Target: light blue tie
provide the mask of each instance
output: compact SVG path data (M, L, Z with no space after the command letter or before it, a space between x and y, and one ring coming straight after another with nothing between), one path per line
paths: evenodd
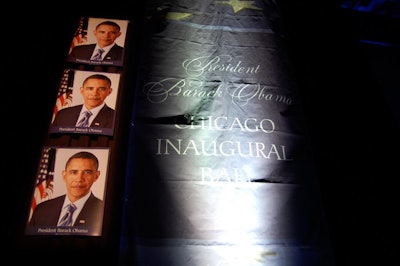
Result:
M102 59L102 55L104 52L104 50L102 49L97 49L96 53L93 57L92 60L97 61L101 61Z
M73 204L69 204L68 207L68 209L66 213L62 218L59 224L59 226L64 226L64 227L68 226L72 226L73 225L73 221L72 219L74 211L78 208Z
M81 120L77 123L77 127L88 127L89 125L89 119L92 114L90 111L85 111L84 115Z

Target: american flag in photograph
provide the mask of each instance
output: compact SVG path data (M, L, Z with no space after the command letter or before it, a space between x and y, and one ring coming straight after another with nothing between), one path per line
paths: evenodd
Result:
M80 21L79 22L78 27L74 34L74 36L70 47L69 54L73 48L78 45L80 45L86 43L87 39L87 28L88 18L86 17L81 17Z
M74 79L74 71L70 69L65 69L63 73L57 98L55 106L53 112L53 116L52 121L53 121L58 111L72 104L73 81Z
M55 156L56 148L46 147L43 150L39 167L35 186L31 206L30 216L29 219L30 219L35 208L39 203L50 198L51 198L53 192L54 170L55 160Z

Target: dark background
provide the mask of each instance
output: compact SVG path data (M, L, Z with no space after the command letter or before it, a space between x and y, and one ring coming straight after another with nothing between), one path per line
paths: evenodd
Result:
M399 231L398 204L399 153L400 97L400 37L400 1L317 1L293 0L280 2L282 14L282 25L286 32L299 84L317 167L321 196L329 228L337 265L394 265L397 260ZM3 116L2 137L4 144L2 161L3 205L7 206L7 216L3 216L3 243L13 251L11 258L21 257L18 247L19 226L26 216L21 212L27 205L42 146L45 141L58 86L71 39L80 16L106 17L131 20L139 25L144 3L113 1L110 6L97 8L58 3L56 7L37 3L19 7L14 6L3 12L13 14L13 20L2 18L2 57L2 68Z

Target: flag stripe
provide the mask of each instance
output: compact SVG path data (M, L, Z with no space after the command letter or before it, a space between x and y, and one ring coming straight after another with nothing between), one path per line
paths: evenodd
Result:
M87 28L88 18L86 17L81 17L77 28L74 34L73 40L72 41L70 47L69 54L75 46L80 45L84 43L86 43L87 37Z
M43 150L40 164L39 169L37 176L36 184L33 195L31 206L30 215L29 220L33 212L37 205L41 202L50 198L51 198L53 191L54 172L55 156L55 148L45 147Z
M53 117L52 119L53 121L58 111L71 104L72 102L73 83L74 77L74 71L70 69L66 69L63 74L55 106L53 112Z

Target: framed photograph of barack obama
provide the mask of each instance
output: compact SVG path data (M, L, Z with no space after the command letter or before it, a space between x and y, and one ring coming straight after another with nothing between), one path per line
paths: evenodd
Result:
M67 62L94 65L117 66L123 66L125 48L125 42L127 30L129 24L129 20L123 20L103 18L82 17L79 22L75 33L73 37L69 52L67 58Z
M61 80L49 130L50 133L71 133L84 134L113 135L116 113L116 105L120 78L120 74L116 73L110 73L65 69Z
M102 232L104 212L104 202L106 190L107 175L109 160L109 148L63 148L51 146L45 146L43 149L34 185L25 234L30 235L72 235L101 236Z

